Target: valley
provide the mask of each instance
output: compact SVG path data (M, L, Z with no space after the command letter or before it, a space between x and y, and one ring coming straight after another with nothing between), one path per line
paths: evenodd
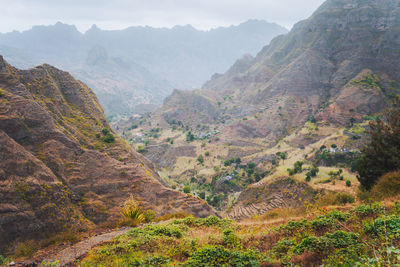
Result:
M235 26L200 32L189 25L171 28L132 27L119 31L104 31L95 26L82 35L75 27L59 23L53 26L37 26L28 31L0 35L0 78L0 266L398 266L400 260L400 0L327 0L309 18L299 22L288 32L276 24L254 20ZM33 66L42 60L55 65L44 64Z

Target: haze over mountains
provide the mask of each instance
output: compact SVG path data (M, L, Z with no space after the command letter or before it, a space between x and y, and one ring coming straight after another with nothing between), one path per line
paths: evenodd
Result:
M199 88L212 74L225 72L234 61L246 54L255 54L274 37L287 32L284 28L276 24L258 20L250 20L237 26L213 29L209 31L199 31L190 26L177 26L171 29L163 28L139 27L132 27L122 30L105 31L94 26L83 34L78 31L75 26L58 23L51 26L35 26L30 30L22 32L13 32L0 35L0 53L12 64L21 68L29 68L43 63L47 63L66 70L89 85L97 95L107 115L131 114L135 112L144 112L152 108L153 104L160 104L165 97L171 93L174 88L181 89ZM152 104L147 106L140 104Z

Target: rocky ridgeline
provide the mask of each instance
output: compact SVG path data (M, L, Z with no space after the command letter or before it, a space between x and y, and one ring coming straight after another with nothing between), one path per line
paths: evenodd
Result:
M112 132L95 95L86 85L74 79L71 75L48 65L44 65L28 70L20 70L12 67L0 57L0 219L0 248L5 249L13 241L30 238L47 237L57 232L76 227L83 229L109 221L114 221L119 215L119 208L123 202L131 194L147 208L151 208L158 214L184 212L202 216L213 214L212 210L204 201L166 188L159 181L160 179L149 161L135 152L121 139Z

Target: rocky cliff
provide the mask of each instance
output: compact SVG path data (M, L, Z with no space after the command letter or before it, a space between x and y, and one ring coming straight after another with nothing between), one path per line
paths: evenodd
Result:
M212 209L201 200L166 188L162 184L151 163L143 157L135 152L121 139L112 132L95 95L88 87L68 74L48 65L44 65L28 70L20 70L11 66L0 57L0 248L3 249L14 241L25 238L44 237L71 227L87 227L115 219L119 214L119 208L125 199L131 194L147 208L151 208L159 214L178 212L192 213L199 216L205 216L213 213Z

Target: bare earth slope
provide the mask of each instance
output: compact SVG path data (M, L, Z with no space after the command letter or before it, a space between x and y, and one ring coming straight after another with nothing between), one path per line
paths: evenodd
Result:
M212 209L203 201L164 187L149 161L135 152L121 139L117 136L112 140L109 126L95 95L89 88L66 73L48 65L44 65L28 70L18 70L9 65L0 57L0 228L0 248L4 248L12 242L21 238L43 237L70 227L86 227L112 219L119 214L119 206L131 194L147 208L151 208L159 214L185 211L202 217L213 213Z

